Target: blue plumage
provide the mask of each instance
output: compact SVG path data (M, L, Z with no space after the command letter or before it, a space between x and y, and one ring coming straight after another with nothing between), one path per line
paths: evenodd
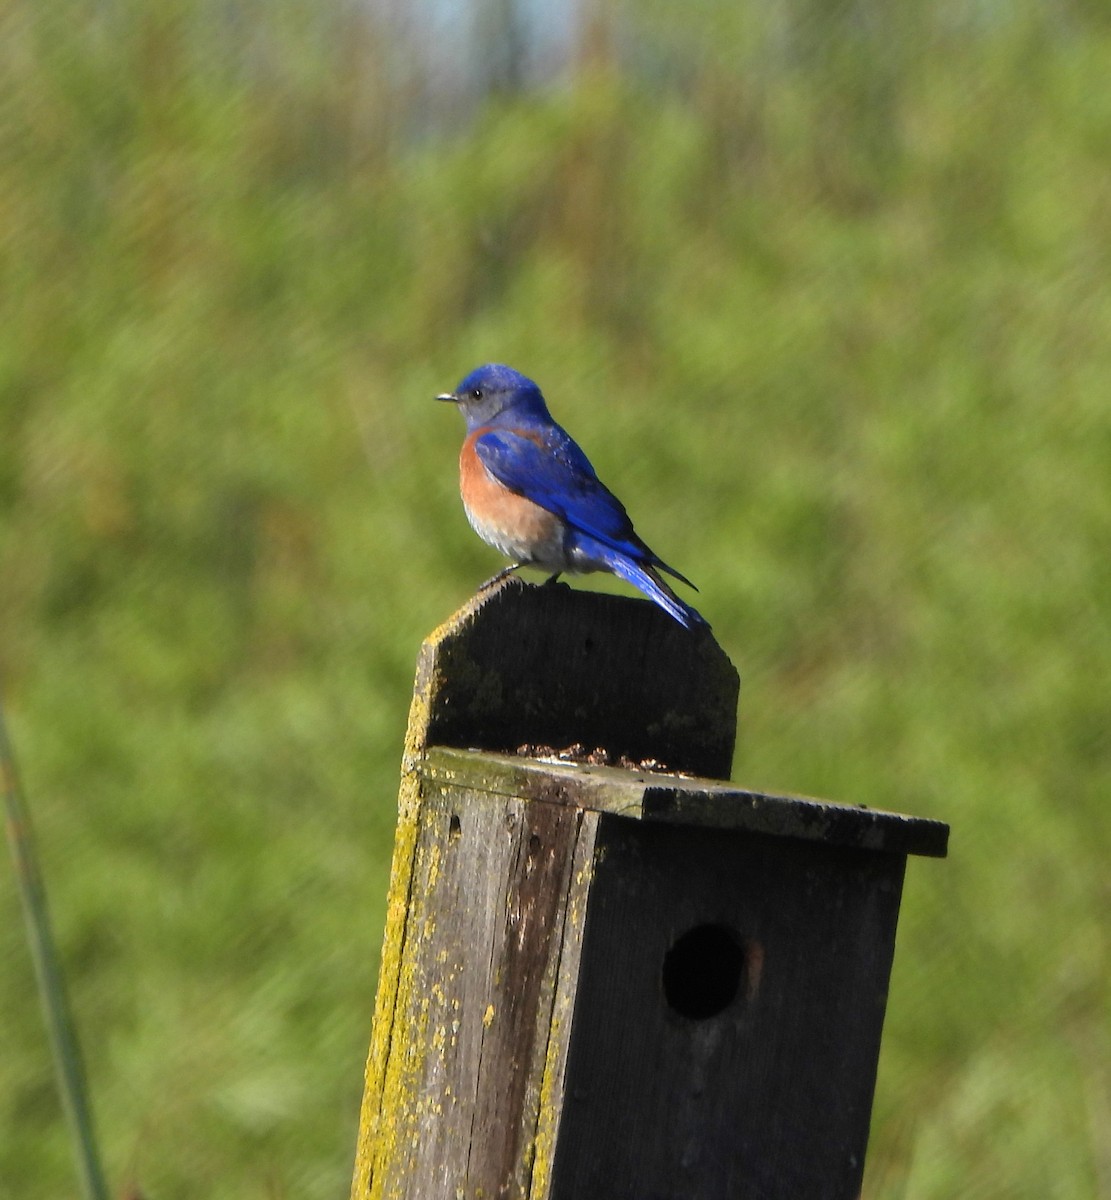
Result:
M698 612L678 597L659 575L662 570L692 587L689 580L661 560L636 533L624 506L600 480L583 451L551 417L537 384L509 367L490 363L466 376L454 393L444 393L438 399L455 402L464 414L469 434L461 461L461 491L473 525L487 541L520 560L517 565L534 563L559 572L609 571L641 590L686 628L707 624ZM534 511L528 504L555 516L560 523L557 549L553 549L549 526L544 524L544 539L530 549L526 532ZM476 455L482 475L466 459L467 454Z

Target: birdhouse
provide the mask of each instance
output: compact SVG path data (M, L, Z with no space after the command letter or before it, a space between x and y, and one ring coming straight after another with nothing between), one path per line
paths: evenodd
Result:
M405 753L386 928L352 1198L559 1200L849 1200L859 1194L906 856L945 854L948 828L937 822L799 797L769 795L728 783L736 725L738 675L709 633L684 630L647 602L509 580L474 600L426 642L421 655Z

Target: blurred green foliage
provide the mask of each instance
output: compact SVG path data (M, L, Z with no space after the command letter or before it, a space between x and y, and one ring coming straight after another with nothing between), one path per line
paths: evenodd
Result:
M402 734L418 642L500 564L467 530L455 492L456 419L429 399L483 360L507 361L535 377L658 551L699 582L703 610L745 679L735 779L951 820L951 859L910 864L864 1194L874 1200L1111 1196L1111 995L1108 946L1111 743L1111 23L1099 4L909 5L635 5L591 23L569 78L426 120L436 92L401 39L342 5L13 1L0 16L0 672L32 805L112 1179L139 1181L153 1199L345 1195L369 1028ZM0 1194L30 1200L67 1193L73 1179L9 872L0 871Z

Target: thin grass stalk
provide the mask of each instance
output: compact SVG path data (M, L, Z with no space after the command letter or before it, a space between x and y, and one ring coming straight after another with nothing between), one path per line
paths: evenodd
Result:
M0 704L0 775L4 796L7 835L15 866L16 880L24 915L30 948L62 1103L70 1129L84 1200L109 1200L101 1164L80 1052L57 949L52 934L46 894L35 851L29 816Z

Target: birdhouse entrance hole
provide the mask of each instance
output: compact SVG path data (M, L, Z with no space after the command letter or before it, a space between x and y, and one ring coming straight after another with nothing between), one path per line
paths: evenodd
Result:
M687 931L676 940L664 957L662 976L664 995L669 1007L681 1016L693 1020L706 1020L725 1010L736 998L746 971L746 954L743 942L732 930L720 924L701 924Z

